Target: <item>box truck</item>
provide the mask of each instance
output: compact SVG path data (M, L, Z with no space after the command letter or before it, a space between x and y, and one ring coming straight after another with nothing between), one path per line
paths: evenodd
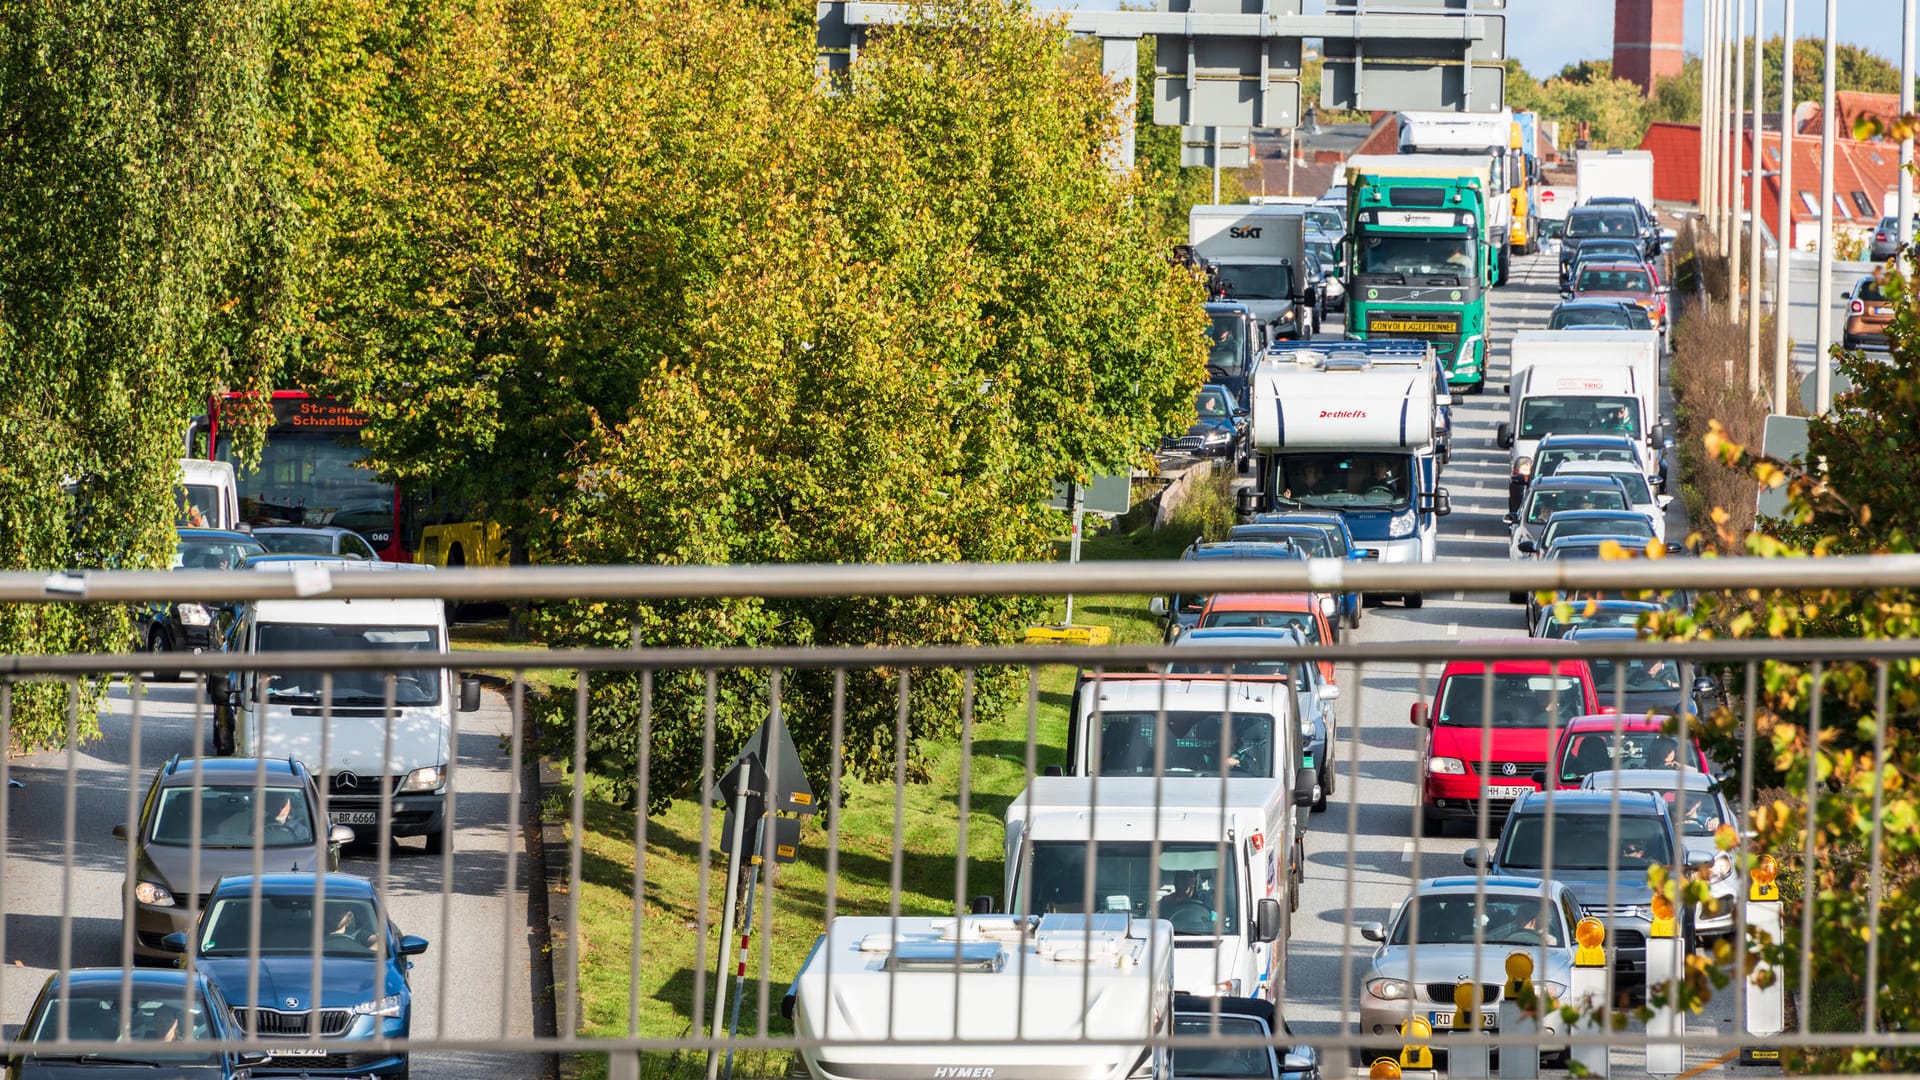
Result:
M1245 303L1266 330L1268 338L1310 338L1314 332L1305 258L1305 219L1300 206L1232 204L1228 205L1195 205L1189 212L1189 241L1192 253L1212 263L1225 299Z

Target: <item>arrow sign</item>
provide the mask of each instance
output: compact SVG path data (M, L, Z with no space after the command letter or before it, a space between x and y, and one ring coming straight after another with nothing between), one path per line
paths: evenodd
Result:
M783 724L770 721L763 723L747 740L739 754L711 792L710 801L726 802L730 807L738 789L738 779L734 771L744 767L748 768L748 791L771 798L772 810L794 814L811 815L819 809L809 782L804 774L795 745ZM764 762L772 763L781 791L769 792L770 779Z

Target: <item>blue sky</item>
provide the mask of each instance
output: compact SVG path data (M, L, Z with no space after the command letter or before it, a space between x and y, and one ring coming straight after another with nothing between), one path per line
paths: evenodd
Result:
M1612 0L1590 0L1580 5L1581 17L1569 19L1567 0L1507 0L1509 54L1517 58L1536 77L1550 75L1569 63L1584 59L1601 59L1611 56ZM1864 46L1897 64L1899 58L1898 42L1903 7L1902 0L1836 0L1838 38L1841 42ZM1795 28L1800 35L1824 40L1825 0L1795 0ZM1685 45L1690 53L1700 48L1703 0L1687 0ZM1762 0L1768 35L1778 35L1783 10L1781 0Z

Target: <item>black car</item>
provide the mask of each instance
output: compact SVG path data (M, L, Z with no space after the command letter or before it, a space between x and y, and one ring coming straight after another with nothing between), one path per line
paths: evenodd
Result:
M1633 213L1641 228L1642 257L1651 261L1660 254L1664 246L1661 235L1661 228L1650 207L1629 196L1595 196L1588 199L1583 206L1624 209Z
M134 829L125 824L114 826L113 837L124 842L132 831L135 838L134 864L125 884L135 900L135 955L141 959L170 960L175 954L162 945L167 934L191 929L194 912L205 908L207 894L222 876L253 872L257 825L259 844L270 869L300 871L337 868L340 849L355 838L348 826L315 827L323 821L317 784L305 766L293 759L207 758L196 763L176 756L159 770L147 793ZM191 903L196 855L201 890L197 903ZM193 815L197 804L199 815L197 835Z
M1596 239L1622 239L1646 243L1640 218L1633 208L1624 206L1596 205L1589 201L1569 213L1559 252L1559 277L1563 288L1572 280L1571 273L1574 258L1586 241ZM1651 251L1645 257L1653 257Z
M49 976L31 1007L3 1071L7 1080L62 1080L103 1075L228 1078L243 1077L269 1059L263 1052L218 1049L214 1044L246 1038L219 989L204 973L165 969L74 968L64 978L58 973ZM87 1053L56 1049L33 1051L33 1044L62 1042L60 1003L66 1003L65 1041L122 1042L112 1053ZM188 1038L201 1045L181 1045Z
M1555 307L1549 318L1547 330L1654 330L1650 315L1639 304L1623 299L1590 297L1566 300Z
M1249 1042L1245 1045L1185 1045L1172 1051L1172 1077L1180 1080L1320 1080L1321 1072L1317 1048L1292 1044L1290 1027L1273 1003L1263 998L1174 994L1174 1036L1194 1037L1220 1035Z
M1207 383L1196 397L1196 421L1183 436L1163 438L1162 449L1195 456L1223 459L1245 471L1251 459L1251 427L1247 411L1226 386Z
M223 636L224 607L193 601L145 604L135 611L141 648L157 657L170 653L202 653L218 648ZM171 569L178 570L235 569L248 557L266 553L266 549L249 534L224 530L180 528ZM150 677L158 682L176 678L178 673L155 669Z
M1207 382L1227 387L1237 401L1246 401L1250 396L1250 381L1253 368L1266 347L1264 332L1248 305L1237 301L1216 301L1205 304L1210 323L1209 334L1210 348L1207 364Z

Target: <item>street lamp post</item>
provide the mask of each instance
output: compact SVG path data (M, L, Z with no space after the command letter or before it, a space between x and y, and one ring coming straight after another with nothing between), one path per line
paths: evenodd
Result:
M1790 257L1794 246L1791 203L1795 193L1792 182L1793 142L1792 124L1794 71L1793 0L1784 0L1783 22L1782 93L1780 120L1780 171L1777 244L1774 377L1772 392L1772 411L1777 414L1787 414L1787 387L1790 358L1788 330L1790 307Z
M1826 38L1822 98L1821 170L1821 208L1818 253L1818 271L1816 337L1815 414L1824 415L1831 410L1832 344L1832 304L1834 237L1833 227L1835 131L1835 79L1837 23L1836 0L1826 0L1825 9Z

